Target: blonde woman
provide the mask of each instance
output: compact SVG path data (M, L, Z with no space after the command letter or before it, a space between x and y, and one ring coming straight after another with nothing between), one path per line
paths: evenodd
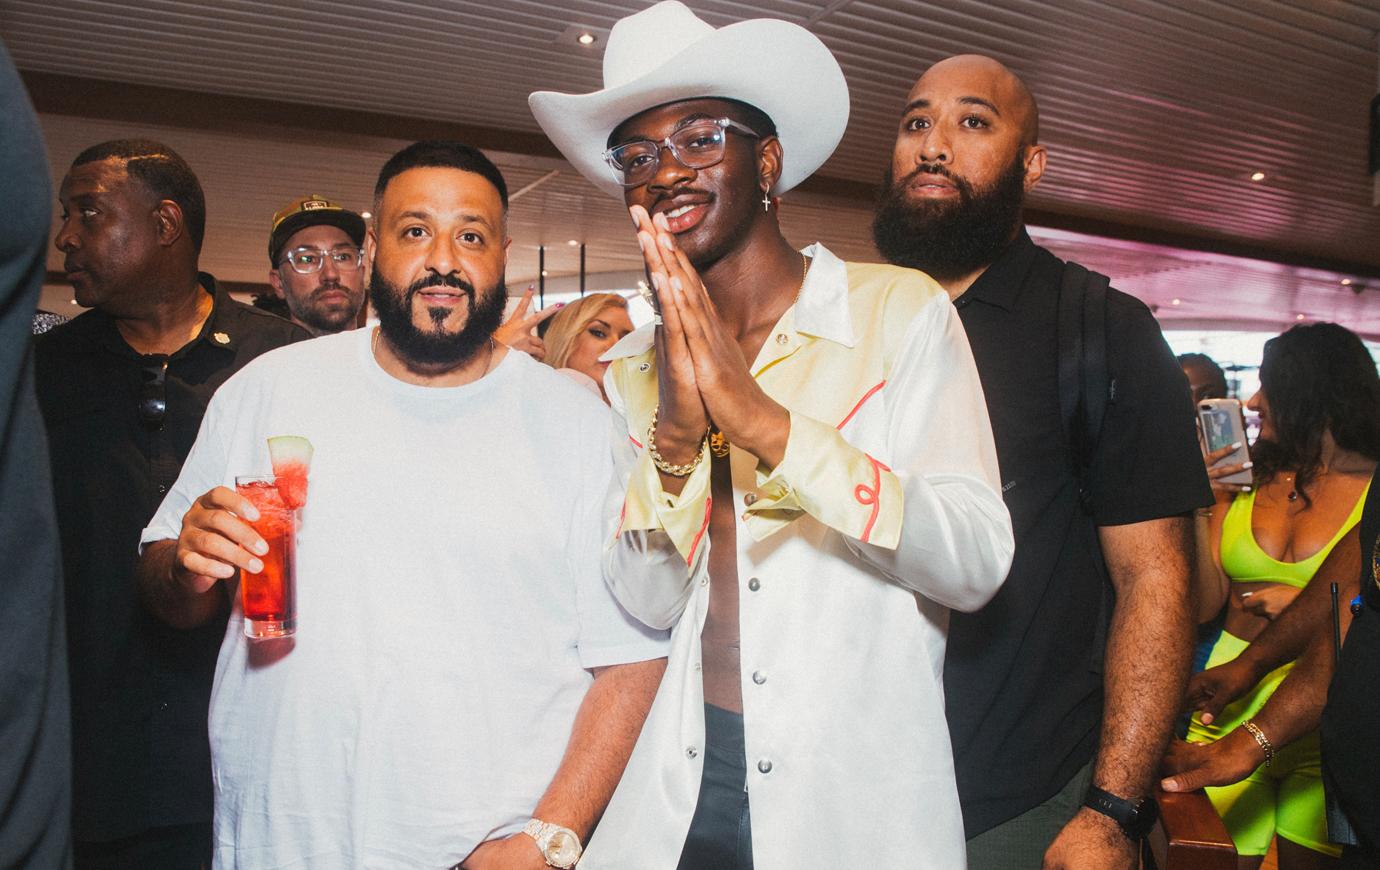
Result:
M603 375L609 364L598 359L614 344L633 330L626 299L616 293L596 293L584 297L562 308L551 320L544 337L546 348L545 362L598 394L607 403L603 388Z

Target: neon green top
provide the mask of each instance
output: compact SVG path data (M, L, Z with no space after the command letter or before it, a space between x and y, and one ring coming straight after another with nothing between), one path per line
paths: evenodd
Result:
M1279 561L1269 556L1260 548L1253 535L1252 516L1256 491L1238 494L1233 501L1223 522L1220 555L1222 568L1232 582L1248 583L1259 582L1280 583L1301 589L1306 586L1333 548L1359 521L1369 487L1369 482L1350 514L1332 539L1319 551L1307 559L1295 562Z

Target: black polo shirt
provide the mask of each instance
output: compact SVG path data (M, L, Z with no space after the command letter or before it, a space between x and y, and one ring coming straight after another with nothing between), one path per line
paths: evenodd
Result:
M141 607L135 581L140 533L175 480L195 440L207 403L216 389L236 371L261 353L310 336L288 321L233 300L204 272L198 280L214 297L213 309L198 337L169 357L166 373L166 416L160 429L145 424L137 411L146 367L162 358L139 355L123 340L111 317L95 309L37 338L37 391L48 431L66 584L69 665L72 697L74 786L73 828L76 840L101 841L127 836L151 827L210 821L212 809L207 713L216 657L225 629L224 616L191 632L170 628Z
M952 614L945 663L946 702L966 831L970 838L1043 802L1057 792L1093 756L1099 736L1103 698L1102 658L1113 597L1096 539L1096 526L1126 524L1181 514L1212 502L1194 428L1186 379L1150 311L1138 299L1109 290L1106 319L1108 370L1117 385L1090 468L1090 514L1082 509L1060 413L1057 373L1057 298L1063 263L1022 234L955 303L971 344L991 417L1006 504L1011 513L1016 547L1010 575L992 602L975 614Z

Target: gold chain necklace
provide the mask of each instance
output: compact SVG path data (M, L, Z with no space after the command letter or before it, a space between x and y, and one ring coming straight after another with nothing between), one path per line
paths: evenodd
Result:
M725 434L715 425L711 422L708 435L710 449L713 456L719 458L728 457L730 450L730 444ZM798 287L792 303L792 308L797 304L806 282L811 264L810 258L802 253L803 270L801 282Z

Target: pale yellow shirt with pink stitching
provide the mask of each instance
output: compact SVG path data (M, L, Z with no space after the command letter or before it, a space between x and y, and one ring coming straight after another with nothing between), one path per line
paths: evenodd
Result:
M942 672L949 608L977 610L997 592L1009 566L1013 546L983 394L963 328L942 288L922 273L888 266L844 263L818 244L805 250L813 262L796 304L783 315L750 368L762 389L791 413L785 458L772 470L736 447L729 452L736 512L744 721L754 860L757 869L835 867L963 868L964 842L943 705ZM604 576L626 610L654 627L673 627L667 672L627 770L580 864L583 869L674 870L696 805L705 751L700 636L708 606L710 479L707 454L678 496L665 493L644 444L658 392L651 329L645 327L613 347L605 386L614 412L617 479L608 500L611 531Z

